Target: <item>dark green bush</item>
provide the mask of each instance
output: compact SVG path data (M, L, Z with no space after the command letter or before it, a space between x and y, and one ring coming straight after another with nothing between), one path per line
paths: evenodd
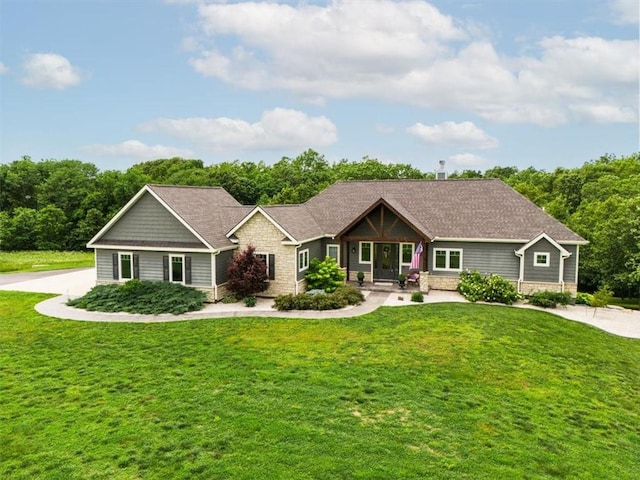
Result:
M558 304L565 306L569 304L571 300L571 295L567 293L548 291L541 291L533 293L529 296L528 300L530 304L545 308L556 308Z
M483 276L478 272L474 270L461 272L458 287L458 292L462 294L466 299L472 302L481 301L506 304L511 305L520 298L514 285L510 282L499 275L491 274Z
M231 294L224 296L223 299L220 301L224 304L228 304L237 303L239 300L235 295Z
M297 294L299 295L289 294L281 295L275 298L274 303L275 308L280 311L297 310L328 310L344 308L348 305L355 305L361 303L364 298L360 290L355 287L343 285L337 288L334 292L329 294L316 292L312 295L305 293Z
M244 298L244 303L246 307L255 307L257 304L257 298L254 296L248 296Z
M411 300L412 302L423 303L424 301L424 296L422 292L418 291L414 291L411 295Z
M131 280L123 284L100 285L93 288L85 295L77 299L70 300L67 305L92 311L111 312L121 312L145 314L180 314L190 311L200 310L206 300L206 294L198 290L175 283Z

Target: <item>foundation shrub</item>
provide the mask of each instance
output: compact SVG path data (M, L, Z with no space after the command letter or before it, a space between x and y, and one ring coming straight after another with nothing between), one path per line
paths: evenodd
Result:
M575 299L576 304L585 305L590 305L593 297L591 294L584 292L578 292L576 296L576 301Z
M303 293L297 295L291 294L280 295L274 299L274 306L278 311L299 310L328 310L344 308L348 305L355 305L361 303L364 298L361 292L355 287L343 285L330 294L324 293L313 292L313 294Z
M339 286L343 285L345 278L345 274L340 268L335 259L331 257L327 257L322 261L315 259L311 259L308 271L305 276L309 290L320 289L327 293L333 293Z
M528 301L530 304L545 308L556 308L558 304L565 306L569 304L571 300L571 295L567 293L548 291L541 291L533 293L529 296Z

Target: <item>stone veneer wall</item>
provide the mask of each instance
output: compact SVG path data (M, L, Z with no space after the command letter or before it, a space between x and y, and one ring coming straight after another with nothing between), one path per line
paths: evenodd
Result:
M353 282L357 281L357 275L358 271L352 270L349 273L349 278L346 280ZM365 273L364 282L371 282L372 280L372 276L370 270L365 271L363 270L364 275ZM347 269L342 269L345 270Z
M297 261L296 248L291 245L283 245L282 240L285 235L260 213L256 213L234 233L239 240L238 251L244 251L249 245L253 245L258 253L267 253L275 255L275 280L270 280L268 289L260 294L266 296L275 296L288 293L295 293L296 285Z
M564 283L564 291L562 285L558 283L532 282L520 282L520 293L527 295L540 291L548 291L559 292L563 291L568 293L575 297L577 293L577 283Z
M459 281L459 277L457 275L453 276L440 276L432 274L428 272L421 272L420 282L421 286L421 290L425 289L429 290L430 289L439 290L443 290L456 291Z

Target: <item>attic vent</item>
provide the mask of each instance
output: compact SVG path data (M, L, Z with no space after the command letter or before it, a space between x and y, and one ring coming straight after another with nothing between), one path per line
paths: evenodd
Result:
M440 159L439 163L439 167L436 173L436 179L439 180L446 180L447 176L447 174L445 168L445 161Z

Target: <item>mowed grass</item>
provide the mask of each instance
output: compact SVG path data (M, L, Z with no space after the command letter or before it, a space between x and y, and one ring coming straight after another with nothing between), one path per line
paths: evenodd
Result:
M73 268L90 267L94 266L94 252L72 252L68 251L64 252L54 251L20 251L12 252L0 251L0 273L15 272L31 272Z
M383 309L359 318L318 320L237 318L158 324L107 324L53 320L34 313L33 306L47 295L0 292L0 479L496 479L636 479L640 470L640 341L621 338L540 311L476 304L435 304Z

